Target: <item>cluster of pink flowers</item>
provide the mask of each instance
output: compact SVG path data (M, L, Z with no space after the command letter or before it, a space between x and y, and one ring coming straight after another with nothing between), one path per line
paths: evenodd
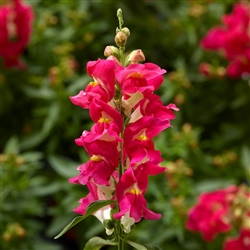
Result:
M230 62L227 68L227 76L234 78L241 77L243 73L250 73L250 35L249 31L250 17L250 8L249 4L245 3L237 3L234 7L232 14L224 15L222 18L223 26L217 26L208 31L206 35L201 41L201 46L205 49L218 51L222 52L224 57ZM200 72L204 72L204 67L202 67ZM211 72L208 73L211 74Z
M153 93L164 81L163 75L166 71L152 63L139 64L133 63L124 68L112 55L105 60L90 61L87 65L87 73L94 79L87 86L85 91L81 91L75 96L70 97L73 104L89 110L91 119L95 122L90 131L84 130L80 138L76 139L76 144L84 147L90 157L88 162L78 166L79 175L70 179L70 183L76 183L88 186L89 194L80 200L80 205L74 211L80 214L84 215L89 204L98 200L113 200L117 202L118 208L112 205L107 206L101 209L94 214L102 222L106 219L113 219L109 212L113 209L113 218L120 221L126 233L130 232L131 225L140 221L142 217L149 220L159 219L161 215L149 210L144 195L148 185L148 176L162 173L166 169L158 165L162 160L160 151L155 149L153 139L163 130L171 126L170 120L176 118L172 110L178 110L174 104L163 105L159 96ZM106 229L108 234L112 234L113 230ZM138 50L136 56L142 51Z
M0 57L2 57L5 68L16 67L22 69L26 66L21 62L19 58L23 52L30 38L32 25L33 16L33 12L31 6L22 3L22 0L9 0L8 3L0 7Z
M188 215L188 219L186 225L189 230L200 232L205 240L209 242L213 240L217 234L229 232L231 229L239 227L239 236L234 238L229 238L225 241L223 250L234 250L239 249L244 250L248 250L250 246L250 205L249 200L250 196L250 192L246 190L246 186L239 187L235 186L231 186L227 188L201 194L198 201L198 204L190 209Z

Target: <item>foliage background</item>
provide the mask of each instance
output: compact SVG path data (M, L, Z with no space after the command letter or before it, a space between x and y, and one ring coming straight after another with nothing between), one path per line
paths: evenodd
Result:
M220 236L210 243L206 243L198 234L189 232L185 228L187 209L196 203L199 193L234 184L249 183L249 145L250 131L249 112L250 104L249 79L231 79L227 77L219 77L207 78L199 73L198 67L204 60L216 66L224 67L228 64L219 54L202 50L199 45L201 39L211 27L220 23L223 14L230 13L236 1L232 0L222 1L209 0L199 1L154 0L120 1L69 1L65 0L49 1L36 0L25 2L32 5L35 13L32 38L22 57L27 66L26 70L10 69L1 68L0 80L1 104L1 226L1 242L5 249L50 249L57 250L82 249L88 239L92 236L98 235L106 237L102 225L93 217L88 218L57 240L52 239L64 226L76 216L71 210L77 206L79 199L87 194L85 187L69 184L67 179L78 174L76 169L79 164L87 161L87 155L82 148L75 145L74 139L79 137L84 129L89 129L92 124L87 111L73 105L68 97L77 94L91 79L86 73L85 66L88 61L104 58L103 52L106 45L114 45L115 30L118 25L116 14L117 8L122 8L126 25L131 32L126 49L127 53L138 48L142 49L148 62L152 62L167 70L164 83L158 91L165 105L173 101L180 109L172 126L155 139L156 147L162 151L168 171L159 177L152 177L146 197L150 208L164 215L160 221L141 221L130 236L138 242L152 243L164 249L175 250L221 249L224 236Z

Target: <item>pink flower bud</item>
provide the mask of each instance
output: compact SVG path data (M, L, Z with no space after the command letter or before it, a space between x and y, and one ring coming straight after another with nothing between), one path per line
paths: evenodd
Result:
M116 47L112 46L106 46L105 50L104 51L104 56L108 57L112 55L116 57L119 57L119 51Z
M145 57L141 49L137 49L139 50L135 50L130 53L126 60L128 63L129 64L133 64L138 63L144 61L145 61Z

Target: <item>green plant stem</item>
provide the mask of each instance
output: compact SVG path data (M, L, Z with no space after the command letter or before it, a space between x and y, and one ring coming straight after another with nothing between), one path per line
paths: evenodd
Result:
M118 232L119 232L118 235L119 233L118 238L118 250L124 250L124 241L122 240L123 238L123 231L120 225L120 222L119 224L118 227L119 225Z

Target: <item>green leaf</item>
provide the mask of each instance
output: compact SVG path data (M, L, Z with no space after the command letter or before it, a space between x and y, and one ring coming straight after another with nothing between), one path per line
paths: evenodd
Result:
M56 173L66 178L69 178L73 176L78 174L77 168L79 164L74 162L70 159L60 156L59 156L52 155L48 157L48 160L53 169L57 172Z
M109 245L112 246L116 246L117 244L116 242L112 242L112 241L105 240L99 237L94 237L90 239L85 246L84 250L98 250L103 246Z
M19 152L19 145L18 138L16 136L12 136L7 142L4 148L4 153L6 154L11 153L18 154Z
M208 192L221 188L227 187L227 186L235 184L235 180L231 179L213 179L211 182L211 179L207 179L197 182L194 188L197 193Z
M79 216L73 219L58 235L53 238L56 239L60 237L71 228L86 218L90 215L91 215L98 210L103 207L111 204L115 202L114 201L108 200L101 200L94 202L89 205L86 210L86 212L84 216Z
M127 240L124 241L126 242L130 245L139 250L162 250L156 246L155 246L151 244L144 244L140 243L142 244L137 243Z
M246 172L248 172L250 167L250 148L245 145L242 147L241 154L241 162Z

